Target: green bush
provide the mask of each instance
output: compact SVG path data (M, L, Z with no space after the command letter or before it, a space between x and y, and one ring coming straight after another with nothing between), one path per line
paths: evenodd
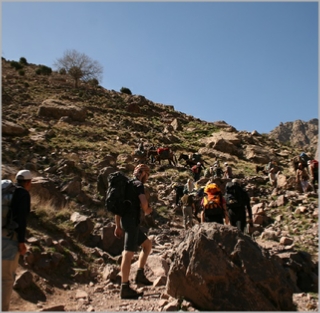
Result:
M18 72L20 76L24 76L25 75L25 71L21 69L22 70L18 70L20 71Z
M120 90L121 93L126 93L124 94L132 95L132 93L130 89L125 87L122 87Z
M59 74L64 75L67 73L65 68L61 68L59 71Z
M98 79L94 78L92 80L91 78L88 82L89 85L94 86L98 86L99 84L99 83Z
M20 64L24 65L28 65L28 63L25 57L21 57L19 61Z
M19 70L23 68L23 67L20 63L15 61L11 61L10 64L11 66L17 70Z
M40 65L40 67L35 71L37 75L50 75L52 73L52 69L51 68L44 65Z

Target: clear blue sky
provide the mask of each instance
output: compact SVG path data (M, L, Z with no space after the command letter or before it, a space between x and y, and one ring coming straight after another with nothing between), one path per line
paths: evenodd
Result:
M66 50L74 49L99 62L103 68L103 79L100 83L104 88L118 91L123 87L129 88L133 94L139 94L154 102L172 105L177 110L209 122L223 120L239 130L256 131L267 133L283 122L289 122L299 119L307 121L318 116L318 2L108 2L2 2L2 55L6 60L18 60L24 56L29 63L40 64L52 67L57 58L61 58Z

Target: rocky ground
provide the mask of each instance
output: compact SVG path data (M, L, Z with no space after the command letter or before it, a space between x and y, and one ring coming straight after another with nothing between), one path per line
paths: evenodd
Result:
M156 311L194 311L192 304L184 300L173 298L167 294L164 279L168 270L161 260L165 260L170 267L176 244L185 239L186 234L182 227L181 212L173 209L175 195L171 186L173 182L184 184L191 174L182 161L175 166L164 165L151 165L151 175L147 185L158 228L148 230L154 244L147 275L155 284L144 288L145 295L142 299L129 301L119 299L119 268L121 245L116 242L111 246L106 243L112 238L113 226L105 215L102 198L105 188L104 181L109 172L119 168L129 174L137 163L131 155L141 137L148 144L154 143L159 146L170 146L178 157L180 153L199 152L210 165L218 158L222 162L228 161L250 195L254 217L254 228L250 230L250 235L258 244L279 257L290 270L293 281L300 284L293 297L299 311L318 311L318 291L314 283L318 265L318 194L313 192L303 195L297 192L294 180L294 174L290 169L290 159L301 151L288 144L282 144L264 134L238 131L223 121L208 123L174 110L173 106L154 103L139 95L131 96L81 83L79 88L75 89L68 76L53 72L50 76L36 74L37 65L24 65L23 74L11 67L10 62L2 59L2 178L12 178L20 167L29 168L33 173L32 209L28 230L28 245L31 251L20 263L16 288L13 292L11 310L16 311ZM255 165L264 165L273 157L284 170L278 178L278 190L271 187L266 176L255 173ZM308 261L303 262L298 251L304 251ZM203 186L208 179L202 178L198 185ZM306 152L316 155L315 147ZM217 181L223 187L228 180ZM304 141L304 149L308 149L308 142ZM305 279L303 285L297 275Z

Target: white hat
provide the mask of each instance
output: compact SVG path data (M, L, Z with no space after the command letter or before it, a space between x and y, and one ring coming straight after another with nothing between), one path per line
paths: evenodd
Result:
M228 165L227 161L226 163L225 161L224 165Z
M199 162L197 162L197 166L201 165L201 163Z
M32 178L31 172L28 170L20 170L16 175L16 180L31 180Z

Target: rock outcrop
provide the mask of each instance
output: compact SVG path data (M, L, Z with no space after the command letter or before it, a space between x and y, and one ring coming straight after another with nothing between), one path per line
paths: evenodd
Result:
M175 258L168 274L167 293L176 298L181 297L193 303L198 310L213 311L286 311L295 310L292 300L293 290L292 283L287 272L281 266L278 260L272 257L249 237L242 234L237 229L214 223L206 223L195 227L186 234L185 240L176 246Z

